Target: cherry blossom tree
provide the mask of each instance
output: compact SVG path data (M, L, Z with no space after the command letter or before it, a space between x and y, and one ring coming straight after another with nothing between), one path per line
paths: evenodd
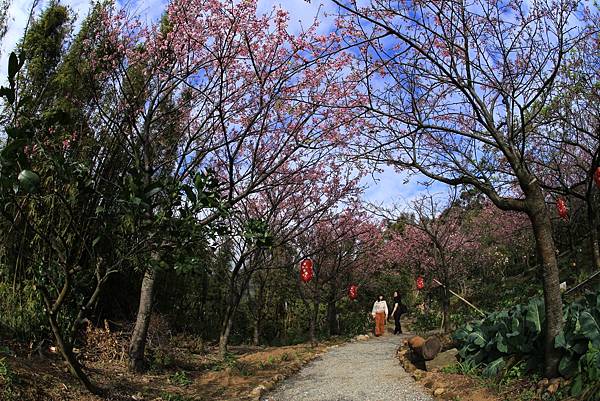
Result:
M467 279L477 276L482 278L491 277L495 271L502 269L506 259L507 248L523 238L531 227L523 213L503 212L488 201L466 205L461 204L457 191L450 191L449 194L423 195L412 201L407 212L402 213L398 219L391 217L398 212L388 212L388 226L383 254L384 259L395 261L400 268L409 269L415 275L424 275L432 289L438 286L434 280L441 283L442 305L444 328L447 332L451 330L451 324L449 312L451 290L464 285Z
M359 177L349 166L342 168L334 154L316 161L311 167L306 166L299 170L284 167L267 179L268 187L260 192L253 194L236 204L228 220L231 234L225 237L224 241L232 246L231 259L232 267L228 272L227 282L229 283L228 306L223 321L220 338L220 352L223 357L227 349L230 333L234 323L233 318L236 311L255 274L267 270L284 269L289 263L294 264L298 261L297 256L291 261L280 254L305 232L320 224L323 219L327 219L333 209L342 207L360 195Z
M269 178L282 171L279 180L304 170L326 155L338 150L357 130L350 124L357 116L347 113L352 107L352 82L342 79L350 59L341 49L336 35L318 35L316 25L296 35L289 33L287 27L289 16L279 8L268 15L257 15L256 1L176 0L170 3L160 23L147 27L121 10L105 14L106 30L101 37L114 51L100 62L114 64L114 73L108 79L118 103L104 109L103 118L108 121L120 121L113 116L126 115L128 120L113 125L123 132L123 142L132 158L140 185L150 191L163 176L183 187L190 186L198 172L210 168L216 183L210 196L195 195L197 201L203 199L205 207L198 214L198 224L206 227L222 218L227 210L233 214L237 203L278 183ZM147 267L143 280L138 315L129 350L131 369L142 369L145 340L157 277L155 270ZM168 250L160 232L153 231L155 249L151 254L151 259L160 260ZM151 206L146 217L151 220L164 213L172 213L167 206L163 212ZM161 124L175 119L177 123L173 130L160 129Z
M310 314L309 336L312 344L317 345L317 325L320 305L324 303L328 305L328 322L333 335L337 325L336 316L336 305L339 300L347 295L350 284L361 286L366 283L371 273L379 268L378 258L380 249L383 245L382 228L358 203L350 207L338 213L331 213L312 228L303 232L297 239L295 246L298 251L299 258L310 257L314 262L314 278L308 283L302 283L298 279L297 284L298 292ZM297 269L297 263L289 267Z
M542 264L546 318L545 343L545 375L556 376L559 356L554 347L554 339L562 327L562 304L551 221L542 185L533 168L533 159L537 150L536 133L547 128L547 120L540 118L542 112L552 99L552 90L569 51L586 33L575 23L577 3L568 1L527 3L520 1L506 3L480 0L453 2L438 1L392 2L374 0L364 3L354 1L332 0L342 10L338 25L348 42L357 45L357 63L369 101L364 106L372 115L371 127L361 149L367 158L421 174L430 179L454 186L466 185L476 188L502 209L526 212L531 221Z

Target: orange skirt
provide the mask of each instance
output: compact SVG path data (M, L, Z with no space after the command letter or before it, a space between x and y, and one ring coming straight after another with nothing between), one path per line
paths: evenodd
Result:
M385 313L383 312L377 312L375 316L375 336L380 336L384 334L385 330Z

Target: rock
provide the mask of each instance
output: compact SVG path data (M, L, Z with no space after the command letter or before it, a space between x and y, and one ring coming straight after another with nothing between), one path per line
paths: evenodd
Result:
M425 343L425 339L419 336L414 336L409 339L408 340L408 344L410 348L414 349L422 347Z
M356 336L356 339L360 341L368 340L369 338L369 336L365 334L366 335L360 335Z
M258 398L262 396L267 390L267 388L263 385L259 385L251 391L250 395L253 397Z
M550 385L555 384L559 386L559 388L562 382L562 378L553 378L549 380L549 383Z
M425 373L424 371L416 370L413 372L412 373L412 377L417 381L419 381L424 377Z
M435 389L433 395L436 397L438 397L445 393L445 388L440 387Z
M547 391L550 394L554 394L558 391L559 385L558 383L553 383L548 386Z
M453 365L457 363L457 359L458 351L455 347L451 349L446 351L438 354L434 359L430 361L426 361L426 367L427 371L435 371L440 370L445 367Z

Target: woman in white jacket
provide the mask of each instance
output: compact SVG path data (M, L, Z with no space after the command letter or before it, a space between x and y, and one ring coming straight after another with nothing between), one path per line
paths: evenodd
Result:
M385 323L387 319L388 315L388 309L386 301L385 302L384 297L381 293L377 299L374 303L372 311L372 315L375 320L375 336L379 336L384 334L385 328Z

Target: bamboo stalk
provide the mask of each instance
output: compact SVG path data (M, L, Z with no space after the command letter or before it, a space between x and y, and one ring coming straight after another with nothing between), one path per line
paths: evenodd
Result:
M458 298L474 309L483 316L484 316L485 318L486 314L474 305L461 296L455 292L448 288L436 279L433 279L434 282L438 284L447 289L450 293Z

